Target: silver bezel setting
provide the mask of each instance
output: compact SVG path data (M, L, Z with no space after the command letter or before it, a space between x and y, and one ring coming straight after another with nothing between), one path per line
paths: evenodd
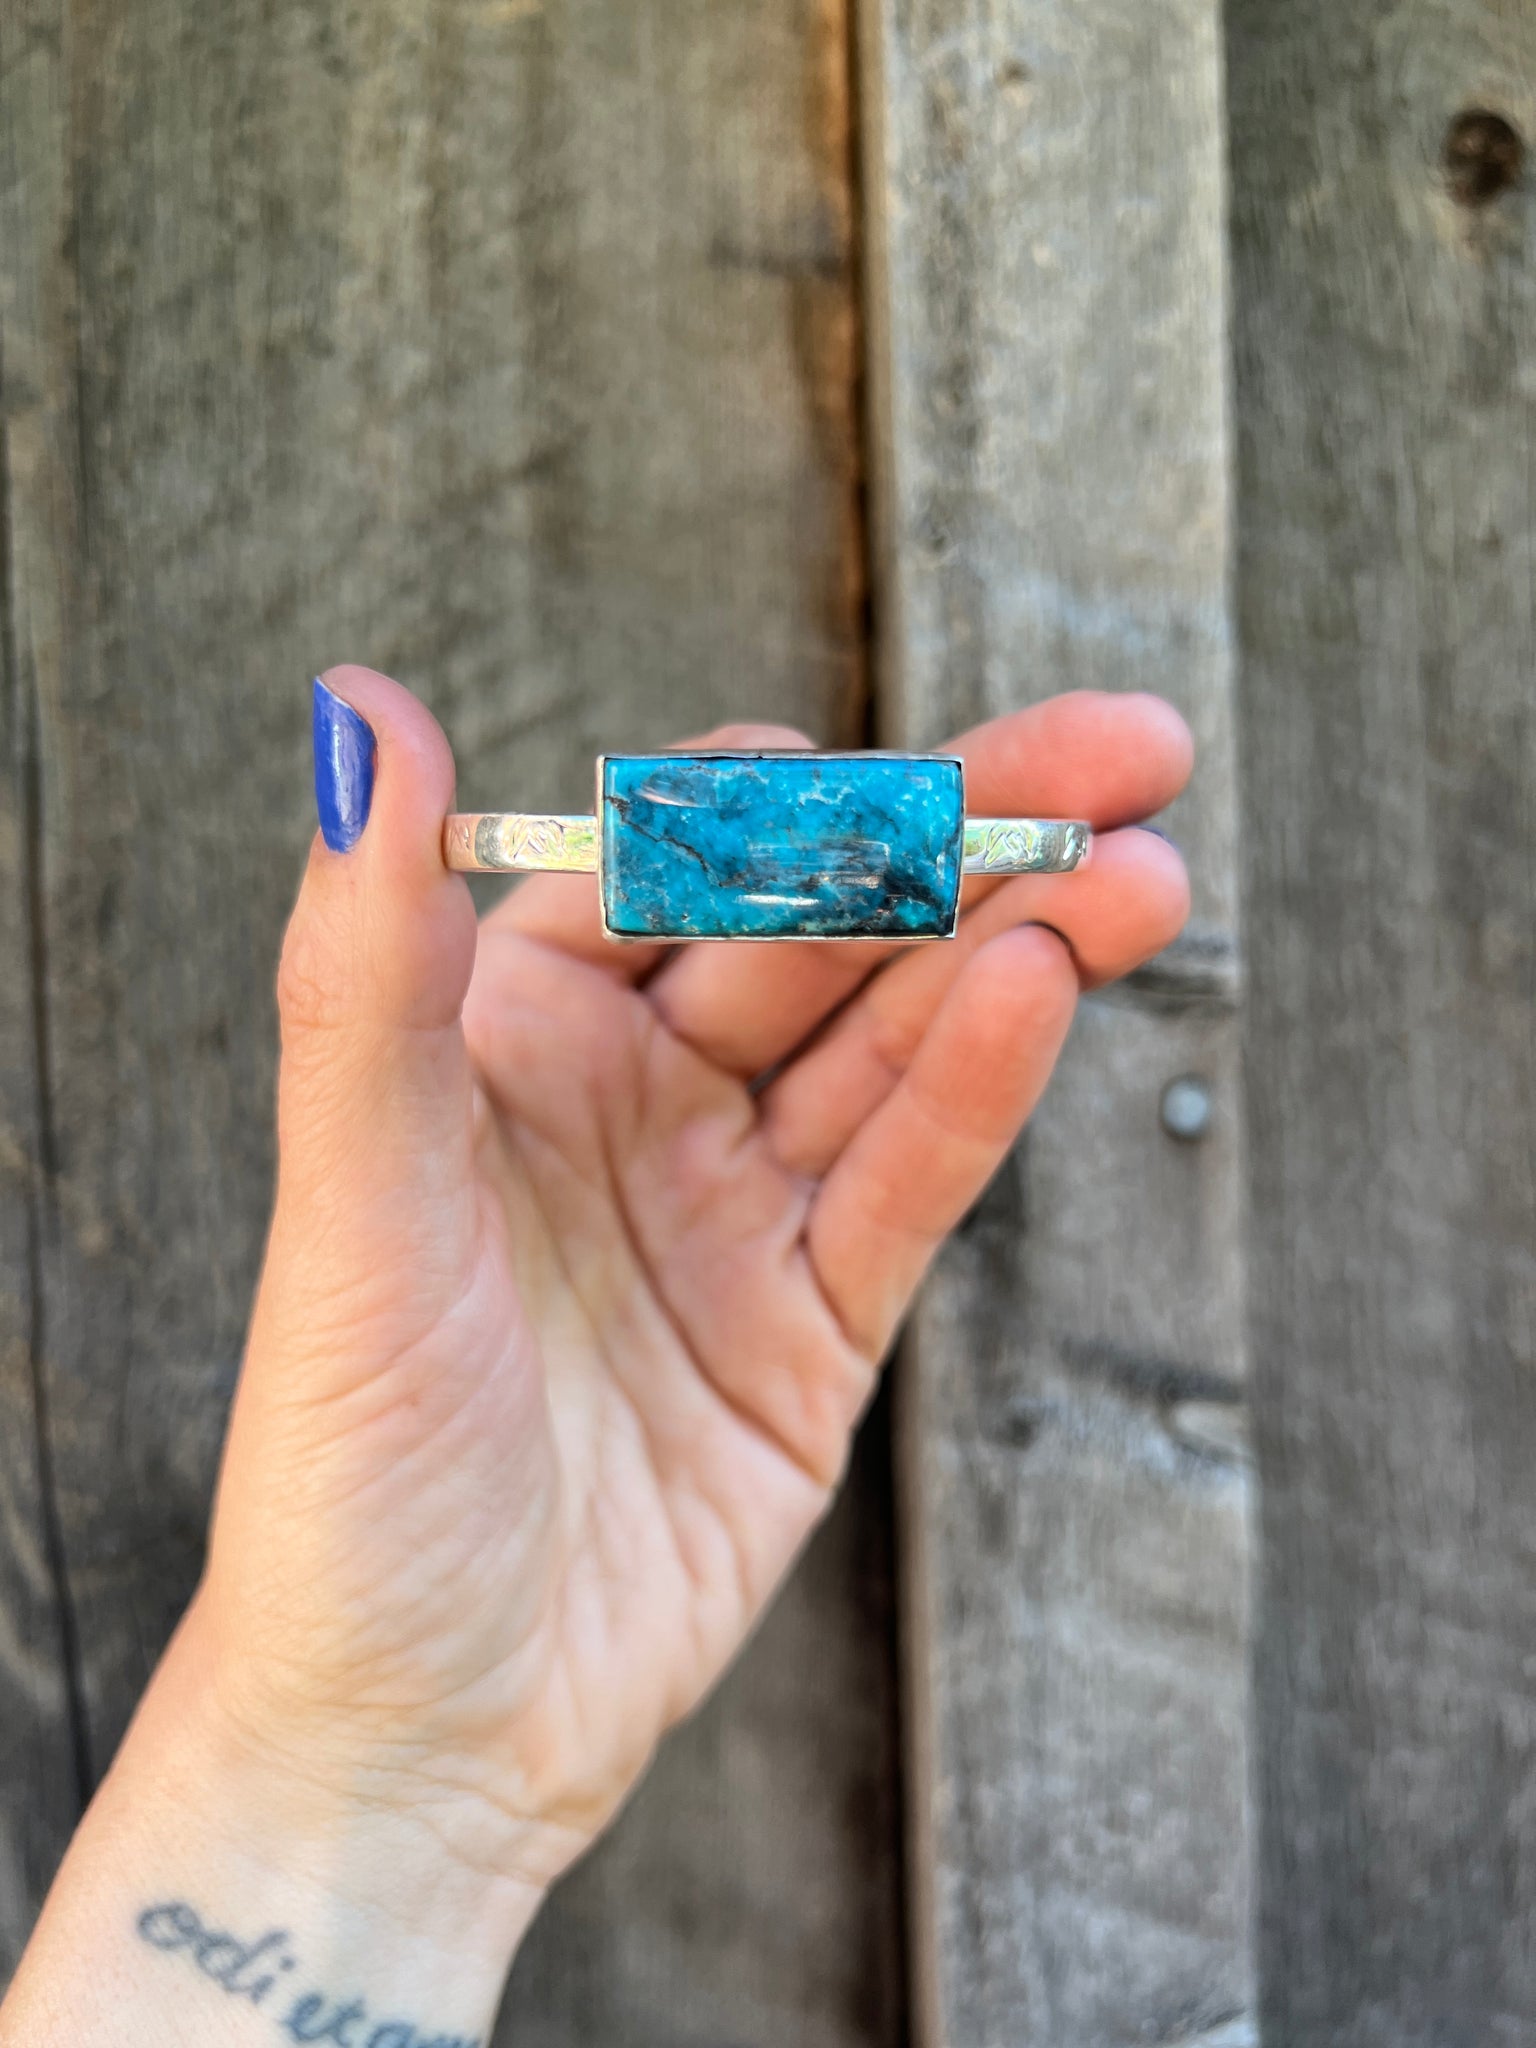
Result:
M599 913L604 935L616 945L729 944L874 944L903 946L953 940L959 926L966 826L965 771L961 756L894 749L705 748L641 750L598 754L595 771L596 867ZM615 931L609 922L605 867L606 820L605 769L608 760L662 759L670 752L680 759L717 760L801 759L926 761L954 765L960 773L960 824L953 853L957 869L955 891L947 930L896 938L828 933L784 934L682 934L643 936Z

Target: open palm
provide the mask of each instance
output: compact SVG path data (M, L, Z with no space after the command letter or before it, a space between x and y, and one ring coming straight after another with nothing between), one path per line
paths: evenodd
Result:
M591 1837L641 1771L660 1734L700 1698L736 1649L830 1497L890 1338L934 1249L983 1188L1039 1096L1066 1035L1079 988L1123 973L1175 935L1187 908L1182 864L1161 838L1126 827L1176 795L1189 769L1189 739L1175 714L1152 698L1066 697L982 726L959 742L973 812L1086 816L1101 834L1082 874L973 884L958 938L948 945L612 946L601 936L590 877L534 878L477 927L465 883L443 870L437 839L454 780L446 743L419 704L383 677L348 668L328 678L378 735L378 789L363 841L347 856L316 848L284 953L280 1195L221 1490L202 1612L232 1709L250 1725L282 1725L290 1747L388 1773L391 1790L486 1816L464 1853L506 1859L541 1884ZM715 745L801 744L776 728L711 734Z

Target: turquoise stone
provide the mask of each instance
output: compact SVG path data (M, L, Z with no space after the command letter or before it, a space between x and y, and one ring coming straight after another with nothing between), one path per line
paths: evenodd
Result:
M949 936L956 920L964 827L962 776L959 761L920 756L790 753L605 756L601 777L601 880L605 921L612 935L636 939L767 938L797 936L908 939Z

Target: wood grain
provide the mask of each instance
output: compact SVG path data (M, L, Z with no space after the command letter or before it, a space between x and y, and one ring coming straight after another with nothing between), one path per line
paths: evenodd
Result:
M1250 1054L1254 1358L1265 1555L1258 1682L1265 2039L1343 2048L1528 2040L1536 2007L1536 1869L1530 1854L1536 1727L1530 1656L1536 1637L1536 1363L1531 1260L1536 1228L1532 879L1536 858L1536 202L1527 153L1536 136L1536 17L1493 3L1273 7L1244 0L1229 9L1241 549L1237 561L1252 969ZM1464 115L1482 114L1485 147L1447 158L1446 142ZM1488 149L1490 115L1527 150Z
M56 700L70 589L46 572L58 547L69 557L75 506L61 483L64 363L50 349L69 308L51 260L67 202L64 96L59 55L35 4L0 14L0 248L5 251L5 296L0 305L0 886L0 1696L0 1971L26 1935L31 1912L80 1806L83 1732L71 1688L75 1630L49 1465L48 1392L43 1367L48 1331L42 1275L45 1247L57 1227L52 1186L55 1149L46 1088L47 957L40 917L40 731L44 705Z
M271 8L33 3L24 22L8 9L6 235L1 249L11 640L34 649L26 674L8 659L6 788L35 778L34 835L5 828L6 935L46 956L44 1073L26 993L2 996L9 1212L4 1255L3 1844L10 1954L71 1819L64 1673L42 1547L33 1366L43 1395L86 1776L102 1770L197 1570L212 1473L256 1270L271 1177L272 973L280 929L311 829L306 679L329 660L365 659L420 688L455 739L466 803L579 805L597 747L658 742L732 714L781 717L848 741L865 718L846 23L830 0L735 5L288 0ZM637 1928L661 1928L700 2040L893 2041L891 1844L885 1826L891 1696L882 1548L843 1526L827 1536L728 1698L681 1736L614 1847L548 1915L509 2002L506 2039L583 2040L594 2004L610 2042L674 2041ZM733 1976L742 1923L782 1930L771 2005ZM56 1134L35 1254L28 1250L38 1117ZM682 1830L671 1803L682 1785L712 1827Z
M1202 757L1194 787L1169 819L1194 873L1195 915L1188 937L1127 990L1088 1003L1036 1128L944 1263L911 1332L901 1432L917 2036L928 2048L1239 2036L1250 2026L1245 1738L1247 1533L1234 756L1227 576L1228 473L1219 12L1208 0L981 5L962 0L869 0L860 15L866 125L880 704L889 735L926 744L967 721L1070 686L1159 688L1191 719ZM1203 1078L1214 1112L1204 1140L1180 1145L1158 1121L1163 1085L1185 1073Z

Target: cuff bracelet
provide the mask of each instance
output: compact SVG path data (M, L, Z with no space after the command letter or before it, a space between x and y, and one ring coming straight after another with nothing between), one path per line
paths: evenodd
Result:
M962 874L1018 875L1071 872L1087 861L1093 834L1082 821L965 816L962 761L939 755L759 750L600 756L595 815L454 814L444 822L444 857L449 867L464 871L596 873L604 929L616 940L785 939L875 939L903 941L954 936Z

